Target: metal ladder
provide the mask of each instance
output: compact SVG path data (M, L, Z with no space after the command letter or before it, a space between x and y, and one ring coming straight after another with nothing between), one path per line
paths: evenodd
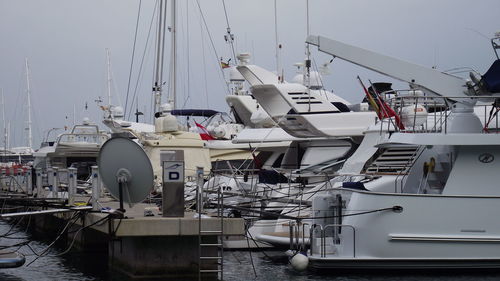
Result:
M216 214L219 220L218 229L204 229L202 216L203 210L203 200L204 196L203 187L203 171L197 171L198 179L197 196L198 228L199 232L198 237L199 270L198 277L199 281L203 280L203 275L217 273L219 280L223 280L223 260L224 255L223 246L223 237L224 233L223 228L224 223L223 212L223 191L221 186L217 186L217 193ZM215 261L217 265L217 269L204 269L204 266L211 261ZM202 238L208 236L216 236L217 238L215 242L208 242ZM204 249L210 250L211 249L216 249L215 255L207 254ZM212 263L207 265L211 267ZM211 219L204 219L206 220L212 220Z

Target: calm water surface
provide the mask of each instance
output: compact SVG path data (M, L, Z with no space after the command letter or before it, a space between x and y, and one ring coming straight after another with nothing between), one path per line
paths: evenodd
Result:
M446 281L457 280L461 281L484 280L500 280L500 271L492 272L463 272L455 274L448 272L431 273L421 272L415 273L409 272L387 273L381 272L375 273L371 272L355 273L321 272L296 272L289 266L281 251L252 252L242 251L225 251L224 280L244 281L249 280L270 280L274 281L287 280L305 281L326 280L344 281L351 280L355 281L372 280L380 281L384 280L427 281ZM56 255L65 249L59 248L50 249L49 255L34 260L36 257L28 247L24 246L18 250L26 255L26 264L19 268L0 270L0 280L18 281L25 280L35 280L39 281L52 280L76 280L80 281L91 280L113 281L122 279L107 272L106 265L98 262L99 258L90 254L73 253L60 256ZM12 245L33 237L22 227L14 227L6 238L5 234L11 229L11 225L0 222L0 246ZM38 237L34 240L29 245L38 253L44 250L51 241Z

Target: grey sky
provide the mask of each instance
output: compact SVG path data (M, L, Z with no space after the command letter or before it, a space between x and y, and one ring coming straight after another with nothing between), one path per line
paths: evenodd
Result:
M110 49L115 90L124 104L131 56L133 37L139 0L48 0L44 1L28 0L0 0L0 88L4 90L7 119L11 121L11 146L25 145L24 133L26 109L24 58L30 59L34 121L34 146L37 147L49 128L72 126L74 106L77 122L86 116L99 123L101 114L94 101L99 95L105 100L106 82L105 47ZM490 37L500 29L499 17L500 1L416 0L338 0L310 0L310 20L311 34L319 34L385 54L430 67L435 64L440 71L465 65L484 73L495 59L489 42L480 33ZM207 33L202 29L196 0L178 0L179 61L178 104L183 105L188 95L187 62L189 45L189 97L185 107L207 107L227 111L224 99L226 91ZM274 0L226 0L229 21L236 38L237 51L252 52L254 63L275 70ZM277 11L279 42L283 45L282 58L286 78L290 79L294 74L293 64L304 59L304 42L306 34L306 0L277 0ZM354 103L362 98L362 92L355 78L357 74L366 80L390 80L337 59L331 66L332 75L323 78L327 88ZM218 54L226 59L231 56L229 47L223 40L226 24L221 0L199 0ZM132 81L132 95L155 1L143 0L135 64ZM150 113L153 51L151 41L138 90L140 110ZM312 55L318 64L331 58L314 50ZM88 111L83 108L88 103Z

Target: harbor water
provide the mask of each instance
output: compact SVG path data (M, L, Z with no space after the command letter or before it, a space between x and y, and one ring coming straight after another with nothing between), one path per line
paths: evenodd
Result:
M481 271L459 272L451 271L431 272L422 271L416 272L409 271L395 272L337 272L333 271L323 272L297 272L289 265L283 251L268 250L266 251L226 251L224 265L224 280L244 281L249 280L271 280L276 281L281 280L310 281L322 280L347 281L377 280L438 281L445 281L458 280L462 281L482 280L487 281L500 280L500 271ZM0 222L0 236L2 249L9 245L18 244L23 241L30 241L29 246L22 246L18 251L26 255L26 263L21 267L17 268L0 270L0 280L18 281L27 280L47 281L58 280L76 280L80 281L91 280L104 281L127 280L122 277L107 271L106 264L102 264L105 257L99 254L83 254L77 251L73 251L60 255L66 249L56 246L49 249L46 255L37 258L33 252L40 254L53 242L47 237L40 236L34 237L22 226L13 226L6 222ZM14 250L19 247L8 248Z

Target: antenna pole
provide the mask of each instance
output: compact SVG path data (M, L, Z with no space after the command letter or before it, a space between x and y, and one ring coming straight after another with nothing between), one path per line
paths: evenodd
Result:
M25 58L26 71L27 91L27 99L28 117L27 126L28 142L28 146L31 150L32 146L32 128L31 109L31 90L30 86L29 67L28 60L29 59Z
M121 182L119 182L119 207L118 211L121 211L123 214L125 211L123 204L123 183Z

